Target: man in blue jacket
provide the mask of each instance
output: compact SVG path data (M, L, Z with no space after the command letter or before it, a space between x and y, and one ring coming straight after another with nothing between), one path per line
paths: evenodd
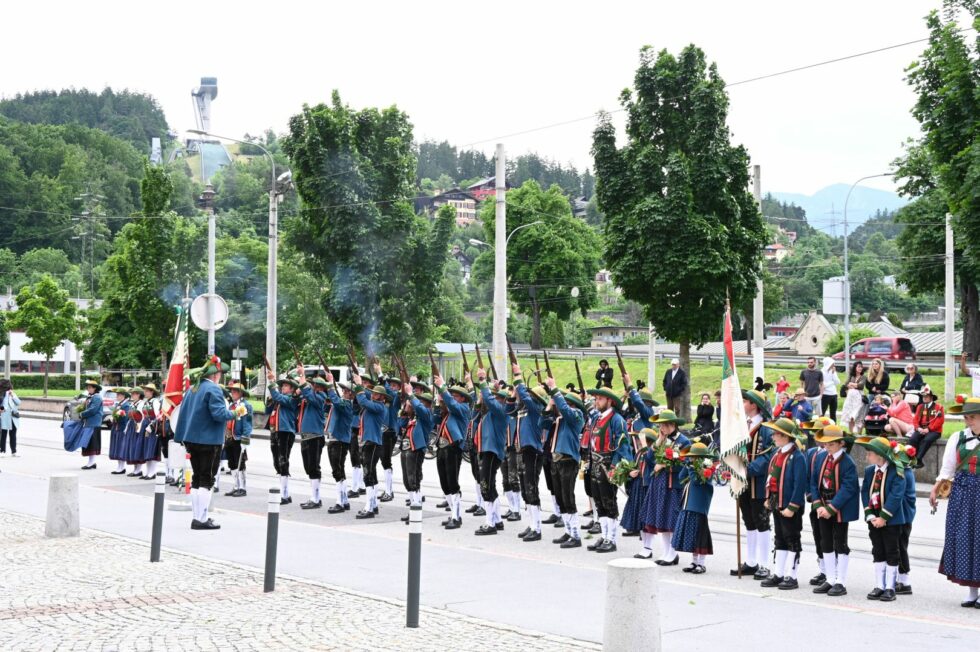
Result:
M589 434L592 459L591 467L593 484L593 493L596 513L601 527L601 538L588 548L600 553L614 552L617 548L619 510L617 496L617 487L611 483L609 475L622 460L633 461L631 441L627 434L625 420L620 413L622 401L610 388L600 388L587 391L595 397L595 406L597 413L590 426Z
M249 394L247 389L238 381L230 383L227 387L232 399L232 409L242 406L246 408L246 414L235 419L232 426L232 437L226 441L225 447L228 458L228 466L232 471L235 486L233 490L224 495L232 497L242 497L247 495L246 486L246 463L248 458L247 453L253 429L253 408L247 399Z
M178 426L186 424L186 429L180 427L175 440L182 442L189 456L193 473L191 495L193 514L191 530L213 530L221 528L207 516L219 463L227 422L247 413L242 405L233 412L227 408L223 392L217 383L230 367L216 356L211 356L204 366L198 386L192 390L192 399L181 406L181 413Z
M289 465L291 450L295 440L297 425L297 410L299 402L296 394L299 384L296 379L288 375L278 379L278 388L272 385L276 380L275 374L270 370L268 374L270 398L267 404L267 413L269 417L270 445L275 470L280 479L281 495L281 505L291 504L292 500L289 489Z
M398 376L383 379L383 384L390 397L383 427L380 460L384 475L385 490L379 498L380 502L390 502L393 498L393 474L392 459L394 448L397 442L400 423L402 381ZM379 378L383 378L380 364L375 363L375 371Z
M378 512L377 475L377 465L381 454L382 440L382 430L387 412L387 403L391 396L382 385L375 385L368 391L361 384L362 380L360 375L354 373L352 377L356 400L361 409L358 425L358 437L361 445L362 465L364 469L364 480L367 490L366 506L355 515L357 519L374 518Z
M476 530L475 534L480 536L494 534L503 529L503 522L499 514L498 493L496 487L496 476L504 457L507 422L506 392L496 390L492 392L486 382L486 371L478 368L477 377L482 401L487 409L479 423L474 438L474 442L480 455L481 491L486 511L486 523Z
M101 427L103 418L102 399L100 393L102 387L98 380L90 379L84 382L88 395L80 413L84 428L93 428L92 434L88 444L81 449L82 456L87 458L87 463L83 465L82 470L92 470L96 468L95 458L101 453Z
M581 547L578 516L575 500L575 482L577 478L580 460L580 440L585 421L584 413L585 407L579 396L572 394L562 394L556 387L555 379L549 376L545 381L555 414L551 441L553 484L556 490L558 503L566 533L552 541L564 549Z
M401 453L404 485L409 496L410 506L421 506L422 502L421 482L422 478L422 469L428 447L428 437L433 428L432 394L424 393L415 394L413 386L410 384L404 387L406 398L402 404L403 416L399 427L405 431ZM401 520L407 524L410 520L407 514Z
M471 418L470 395L464 386L455 386L447 389L441 376L436 375L432 379L442 401L442 419L437 429L438 434L437 453L437 468L442 489L450 508L450 517L442 525L447 529L458 529L461 525L461 490L459 484L459 477L462 458L462 448Z
M521 484L522 495L530 520L530 525L518 535L525 542L541 541L541 516L540 507L539 480L543 464L541 431L542 425L541 417L547 401L547 393L540 387L530 391L523 381L521 367L517 364L512 364L512 369L516 391L520 401L516 419L517 443L520 452L522 473Z
M301 505L302 509L319 509L322 505L320 494L321 472L320 464L324 442L326 395L327 382L318 376L314 377L308 382L304 371L301 367L297 369L297 379L300 384L300 400L297 415L301 440L301 452L304 468L311 482L311 499Z
M334 383L334 376L328 370L326 378L328 384L327 399L332 406L327 419L326 429L330 437L327 447L329 461L333 478L336 483L338 499L336 504L327 510L330 514L340 513L350 509L346 482L345 467L347 454L350 450L351 434L351 425L353 417L353 394L349 385L342 383ZM342 395L337 392L338 386Z

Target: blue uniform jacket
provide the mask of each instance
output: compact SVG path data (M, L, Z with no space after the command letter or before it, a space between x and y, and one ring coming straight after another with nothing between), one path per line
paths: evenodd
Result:
M905 509L906 523L911 524L914 520L916 512L916 482L914 472L911 468L906 467L905 472L905 481L906 485L905 496Z
M865 475L861 490L865 518L866 522L877 516L884 518L888 525L902 525L908 522L905 505L906 497L906 478L899 476L894 463L889 463L884 474L882 486L879 490L879 509L877 515L871 506L871 489L875 472L877 467L870 465L865 468Z
M651 420L655 417L652 407L646 405L642 400L638 391L631 388L628 395L630 403L636 411L638 424L634 426L634 430L639 430L643 428L652 428Z
M787 416L792 419L801 422L809 421L812 417L813 413L813 408L808 401L801 403L797 402L793 399L789 399L783 406L781 416Z
M382 429L386 416L386 406L384 402L376 401L370 398L368 391L361 387L356 387L356 400L361 409L359 424L361 442L370 442L380 445L382 441Z
M234 432L233 437L237 441L249 442L253 431L253 417L254 411L250 402L246 400L242 400L240 404L245 406L247 412L244 416L240 417L235 420Z
M612 454L611 463L613 467L623 460L633 461L633 449L631 440L627 433L626 422L622 415L617 412L613 412L608 423L608 434L594 433L594 431L602 414L596 413L590 425L590 443L593 450L598 450L592 438L595 434L609 437Z
M388 404L386 418L384 426L397 433L399 431L400 419L399 415L401 408L402 397L401 392L396 392L391 388L389 381L386 380L383 384L389 395L393 397Z
M103 404L101 394L95 393L86 399L85 407L80 414L82 420L85 427L91 427L95 428L100 427L103 419L102 406Z
M518 414L518 433L520 448L531 447L540 452L542 448L541 433L541 416L544 408L533 396L525 384L520 380L515 381L516 390L522 405L522 409Z
M750 497L756 499L764 499L766 495L766 486L768 478L769 463L772 453L772 435L770 429L761 425L750 434L749 446L753 456L748 465L747 472L748 489L750 493Z
M807 475L808 481L805 496L806 501L813 503L816 497L812 493L812 488L815 483L814 474L817 472L815 467L817 455L822 452L822 448L815 447L804 450L804 452L807 468ZM818 505L813 505L814 511Z
M689 465L685 464L680 471L680 480L685 483L681 508L686 511L708 515L713 494L713 486L711 482L700 482L696 480Z
M835 496L828 502L821 499L820 494L820 485L824 471L824 466L830 457L827 451L821 450L816 454L810 475L809 492L814 502L815 507L823 506L830 511L837 522L849 522L858 520L860 515L859 494L859 489L856 466L852 459L846 452L842 452L834 469L835 481L837 488Z
M316 437L323 437L324 433L326 417L325 407L327 402L325 393L313 390L311 385L307 384L300 388L300 395L305 404L301 406L302 421L300 425L300 434Z
M433 412L421 402L418 398L413 395L410 399L412 405L415 413L415 426L411 433L411 444L412 450L418 450L425 449L428 445L428 436L433 427ZM407 429L410 420L407 418L402 418L399 425Z
M569 405L560 391L555 389L551 395L560 416L560 421L557 425L559 430L554 436L551 449L553 453L562 453L580 462L580 446L581 436L584 425L584 416L578 408Z
M805 494L808 487L806 457L794 444L777 477L776 506L777 510L789 509L795 513L805 505ZM779 452L773 451L770 463Z
M442 387L439 392L443 403L442 420L439 427L439 435L444 438L448 436L453 443L458 443L465 438L472 413L470 403L459 403L446 388Z
M481 419L479 426L480 439L479 446L479 452L491 452L501 460L505 459L505 444L507 429L507 406L492 395L486 383L480 383L482 399L488 409Z
M235 414L227 408L222 391L214 382L204 378L196 391L192 391L193 397L189 405L185 403L181 407L181 414L177 425L186 424L187 428L184 434L183 442L220 446L223 443L227 422L235 419Z
M114 421L114 424L112 430L120 435L125 432L129 419L128 413L132 408L131 400L127 398L117 405L113 412L123 411L123 415Z
M179 409L177 425L175 430L174 437L174 442L182 443L187 432L189 419L184 417L191 412L191 405L196 395L191 389L187 389L184 393Z
M351 437L351 426L353 419L353 406L350 400L346 400L339 396L335 389L331 388L326 394L327 400L331 403L332 407L329 414L327 427L330 435L334 440L344 443L350 443Z
M278 407L277 416L278 420L277 431L295 433L297 429L297 417L298 401L295 395L286 395L282 393L275 387L270 387L270 395L273 402L273 412L276 412L276 407Z

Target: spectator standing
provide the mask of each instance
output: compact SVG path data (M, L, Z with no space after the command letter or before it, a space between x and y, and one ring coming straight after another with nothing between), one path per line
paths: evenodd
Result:
M780 375L775 387L777 395L787 391L789 388L790 384L785 375Z
M866 386L870 400L872 400L878 395L887 394L890 382L890 378L883 362L879 357L873 360L868 376Z
M962 375L972 377L972 384L971 397L980 397L980 366L970 368L967 365L967 356L966 352L963 352L960 359L960 367Z
M927 384L921 391L922 401L915 411L914 424L914 430L909 437L909 444L915 447L917 451L914 468L922 468L925 455L936 441L941 437L945 418L944 410L942 406L936 402L937 397Z
M605 358L599 361L599 368L594 375L597 382L596 387L597 389L605 387L608 388L612 388L612 384L614 372Z
M697 407L695 423L696 428L706 435L710 435L714 429L714 407L711 403L711 397L709 393L705 392L700 395L700 402Z
M859 361L852 364L851 370L846 385L841 391L845 399L841 412L841 422L847 424L851 433L857 435L863 427L863 421L866 408L864 401L864 390L866 382L865 370L863 364Z
M914 416L909 405L904 399L903 391L897 390L892 393L892 403L889 407L887 413L889 418L888 423L885 427L886 432L895 437L902 437L907 435L913 430Z
M0 406L0 456L4 456L6 452L6 445L9 438L11 457L17 457L17 432L19 425L19 410L20 400L13 391L10 379L0 379L0 394L2 402Z
M824 357L821 371L823 380L821 407L821 415L826 415L829 409L831 419L836 423L837 418L838 400L838 393L840 389L840 380L837 371L835 362L832 357Z
M686 373L680 366L679 360L675 358L671 360L671 367L665 374L663 380L663 387L667 401L667 408L678 415L683 415L686 411L682 409L682 398L688 386L688 381Z
M799 379L803 384L803 388L807 399L812 407L814 413L821 413L821 405L823 390L823 374L821 370L817 368L817 362L815 357L811 356L807 360L807 368L801 371Z

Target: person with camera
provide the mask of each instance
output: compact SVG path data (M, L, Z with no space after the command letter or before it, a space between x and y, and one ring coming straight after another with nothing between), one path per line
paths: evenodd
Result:
M9 440L11 457L17 457L17 432L19 425L19 410L20 400L13 390L10 379L0 379L0 394L2 398L0 404L0 457L5 456L8 439Z

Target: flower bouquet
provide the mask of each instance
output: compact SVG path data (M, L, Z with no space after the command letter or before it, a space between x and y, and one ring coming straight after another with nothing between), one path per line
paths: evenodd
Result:
M638 468L636 463L632 461L623 459L609 472L609 478L611 483L617 486L624 486L630 479L630 472Z

